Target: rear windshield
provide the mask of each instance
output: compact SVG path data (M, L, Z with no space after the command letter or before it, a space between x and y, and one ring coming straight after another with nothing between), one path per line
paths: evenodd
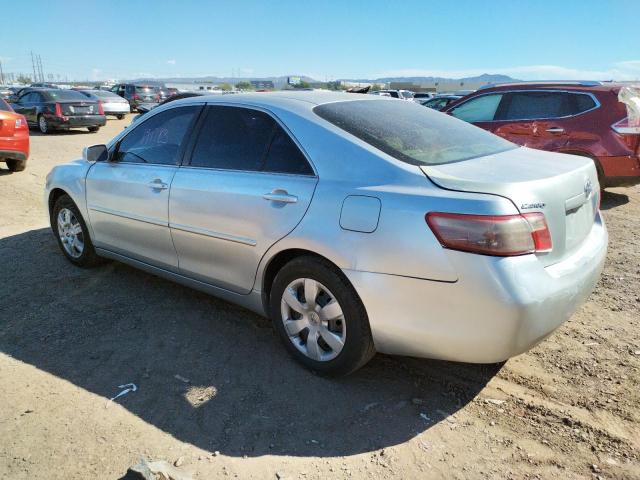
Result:
M0 111L13 111L12 109L4 99L0 98Z
M88 91L82 91L85 93L91 94L97 97L102 98L122 98L120 97L114 93L102 90L94 90Z
M434 165L450 163L492 154L516 148L514 144L470 124L412 102L403 102L382 100L363 100L329 103L315 107L314 112L324 119L389 155L397 159L413 165Z
M135 88L136 92L141 92L146 93L153 92L157 92L159 91L159 87L149 86L136 86Z
M71 90L52 90L48 91L41 92L49 99L58 100L81 100L86 101L86 96L79 92Z

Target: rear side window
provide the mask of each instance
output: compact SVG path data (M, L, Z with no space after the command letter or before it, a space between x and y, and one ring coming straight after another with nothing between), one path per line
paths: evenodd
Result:
M222 106L210 106L208 110L192 154L190 165L196 167L249 171L265 171L277 173L306 174L314 174L305 158L293 141L274 119L264 112L245 108Z
M124 137L117 149L116 161L132 163L141 163L171 165L177 165L180 161L180 153L183 142L198 110L196 106L187 106L174 108L157 114L144 121Z
M564 92L541 92L515 92L507 94L503 110L497 119L502 120L523 120L553 118L563 117L571 114L569 94Z
M401 161L415 165L433 165L449 163L492 154L516 148L514 144L484 130L413 102L401 102L389 99L373 99L329 103L315 107L314 112L324 119L387 154Z
M306 175L313 175L313 171L308 163L306 159L297 146L285 131L274 121L274 127L275 131L266 158L264 166L265 171L277 173L284 173Z
M578 114L594 108L596 104L591 96L586 94L567 92L553 92L538 91L534 92L514 92L506 94L505 99L498 114L498 120L521 120L548 119L559 118Z
M471 99L452 109L451 114L455 117L468 122L482 122L493 121L497 110L503 96L502 94L486 94Z

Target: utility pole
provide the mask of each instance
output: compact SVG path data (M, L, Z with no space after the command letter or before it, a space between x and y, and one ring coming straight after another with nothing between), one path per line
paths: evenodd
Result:
M31 56L33 72L33 82L36 82L37 80L36 74L36 70L33 53L31 50Z
M2 67L2 63L0 60L0 84L4 84L5 83L4 79L4 75Z
M38 71L39 71L40 81L43 82L45 81L45 78L42 63L41 56L39 55L37 55Z

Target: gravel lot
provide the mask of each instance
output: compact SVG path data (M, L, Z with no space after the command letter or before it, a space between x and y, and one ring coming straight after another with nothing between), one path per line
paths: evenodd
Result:
M348 378L337 380L319 378L295 364L282 348L268 321L235 306L113 262L90 271L75 268L63 258L49 231L42 195L46 175L52 166L80 156L82 146L104 142L130 122L130 117L122 121L112 120L97 133L76 132L43 136L32 132L32 152L26 172L12 174L0 167L0 452L0 479L118 479L141 457L176 461L196 478L499 478L640 478L640 188L615 189L604 195L603 208L611 238L607 266L596 291L571 320L535 349L502 365L480 366L378 355L369 365ZM107 400L129 381L140 387L107 407Z

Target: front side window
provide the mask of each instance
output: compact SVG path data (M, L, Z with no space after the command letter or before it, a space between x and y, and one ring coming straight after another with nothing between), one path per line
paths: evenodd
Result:
M471 99L456 107L451 110L451 114L455 117L468 122L482 122L493 121L497 110L503 96L502 94L489 94L487 95L482 95Z
M186 106L170 109L152 116L135 127L131 132L126 135L117 148L115 160L120 162L171 165L179 165L181 148L199 107L193 106Z
M315 107L314 112L322 118L387 154L401 161L415 165L433 165L449 163L492 154L516 148L514 144L484 130L413 102L402 102L380 99L370 99L329 103Z
M249 171L266 171L276 173L284 173L312 175L313 171L303 155L290 137L271 116L263 112L245 108L222 106L210 106L208 110L192 154L190 165L196 167Z

